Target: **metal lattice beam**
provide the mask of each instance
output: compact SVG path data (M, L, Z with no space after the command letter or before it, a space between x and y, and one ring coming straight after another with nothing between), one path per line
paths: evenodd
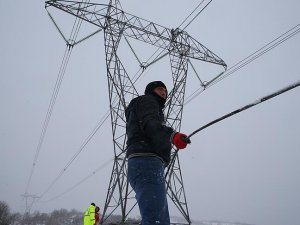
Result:
M126 106L132 98L138 96L138 94L134 86L120 60L117 55L117 51L124 28L124 26L114 23L114 20L108 19L106 21L106 28L104 31L105 49L106 57L107 75L109 91L109 95L112 127L113 141L115 161L113 167L106 200L103 213L102 222L105 221L119 206L121 209L123 223L127 216L127 206L129 199L134 199L128 197L128 191L127 173L125 151L126 129L125 110ZM124 18L122 14L116 13L115 7L112 6L107 9L107 18L111 18L112 16L116 16L118 20L122 21Z
M52 6L64 11L72 15L82 19L103 29L107 29L107 20L110 20L110 24L122 27L123 35L127 36L164 49L169 49L170 43L175 42L177 34L183 32L178 29L170 29L133 15L126 13L115 4L110 5L93 3L86 3L73 1L59 0L54 0L50 1L46 1L46 7ZM188 57L216 64L226 67L225 62L215 54L188 34L185 34L186 38L180 44L185 46L187 50L187 57ZM109 9L112 13L106 14ZM178 50L174 49L172 50L176 52ZM118 19L122 17L122 21Z

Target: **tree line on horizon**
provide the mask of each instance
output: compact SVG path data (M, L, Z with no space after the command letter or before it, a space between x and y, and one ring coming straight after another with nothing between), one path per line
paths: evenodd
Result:
M74 209L70 210L64 209L54 210L50 213L43 213L36 211L33 213L23 213L25 214L11 212L9 205L5 202L0 200L0 225L83 225L84 212L79 211ZM103 225L138 225L140 221L139 220L130 218L126 220L125 224L121 222L122 217L119 215L112 215L105 221ZM193 221L192 224L197 225L251 225L247 223L234 222L216 221ZM177 221L180 221L180 217L171 217ZM179 222L178 224L184 224Z

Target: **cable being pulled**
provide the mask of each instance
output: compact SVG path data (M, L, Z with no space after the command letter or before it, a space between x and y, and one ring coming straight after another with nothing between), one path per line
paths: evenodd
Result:
M199 132L223 120L235 115L252 107L262 103L275 97L280 95L297 87L300 86L300 81L298 81L277 91L263 97L251 103L237 109L212 121L199 128L194 131L189 135L188 134L187 140L189 141L190 138ZM176 149L172 159L170 163L167 171L165 175L165 177L166 179L170 171L170 169L174 163L178 152L178 149Z

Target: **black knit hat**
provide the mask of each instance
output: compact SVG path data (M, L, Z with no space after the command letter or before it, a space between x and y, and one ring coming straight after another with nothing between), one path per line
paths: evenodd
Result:
M152 82L151 82L146 86L145 91L144 93L147 94L152 94L155 88L159 87L163 87L167 89L165 84L161 81L154 81Z

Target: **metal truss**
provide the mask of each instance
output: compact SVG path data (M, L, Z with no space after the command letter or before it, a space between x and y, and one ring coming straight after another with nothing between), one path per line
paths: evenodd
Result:
M106 29L109 24L114 25L122 30L122 35L139 40L164 49L169 49L170 43L172 43L175 38L176 41L176 36L179 31L178 29L170 29L130 14L124 12L115 1L110 1L109 5L105 4L90 3L61 0L53 0L51 1L46 1L46 7L52 6L64 11L103 29ZM186 34L186 38L182 40L181 46L182 44L188 49L187 56L188 57L220 65L226 67L225 62L211 51L192 37ZM113 13L108 13L109 10ZM177 51L175 48L173 51Z
M114 153L114 164L112 170L101 223L102 225L118 209L120 209L122 218L121 224L125 224L131 212L136 205L134 194L127 180L127 161L125 156L126 146L126 126L125 111L126 107L132 98L139 96L131 79L118 56L118 48L123 35L149 44L158 47L167 51L169 55L172 74L173 87L167 100L165 111L168 124L176 130L180 130L186 86L187 75L189 60L191 58L219 65L226 68L225 62L207 48L190 36L187 32L177 29L170 29L127 13L123 12L119 0L110 0L109 4L102 4L61 0L54 0L50 1L46 1L46 7L55 7L96 26L102 29L104 33L105 52L106 56L107 77L109 93L111 124L112 129ZM180 224L191 224L188 209L180 166L179 157L172 152L175 159L170 166L170 172L166 178L168 196L182 215L186 222Z
M187 75L188 67L188 59L189 47L185 43L188 37L187 32L178 32L173 38L172 42L170 43L169 50L170 63L171 67L173 84L173 88L167 103L166 112L167 120L170 126L171 126L176 130L180 130L182 117ZM184 188L180 165L178 155L173 152L172 157L176 157L176 158L173 164L170 164L168 170L171 171L166 177L168 194L173 203L174 203L185 219L188 225L191 221L189 215L187 203Z

